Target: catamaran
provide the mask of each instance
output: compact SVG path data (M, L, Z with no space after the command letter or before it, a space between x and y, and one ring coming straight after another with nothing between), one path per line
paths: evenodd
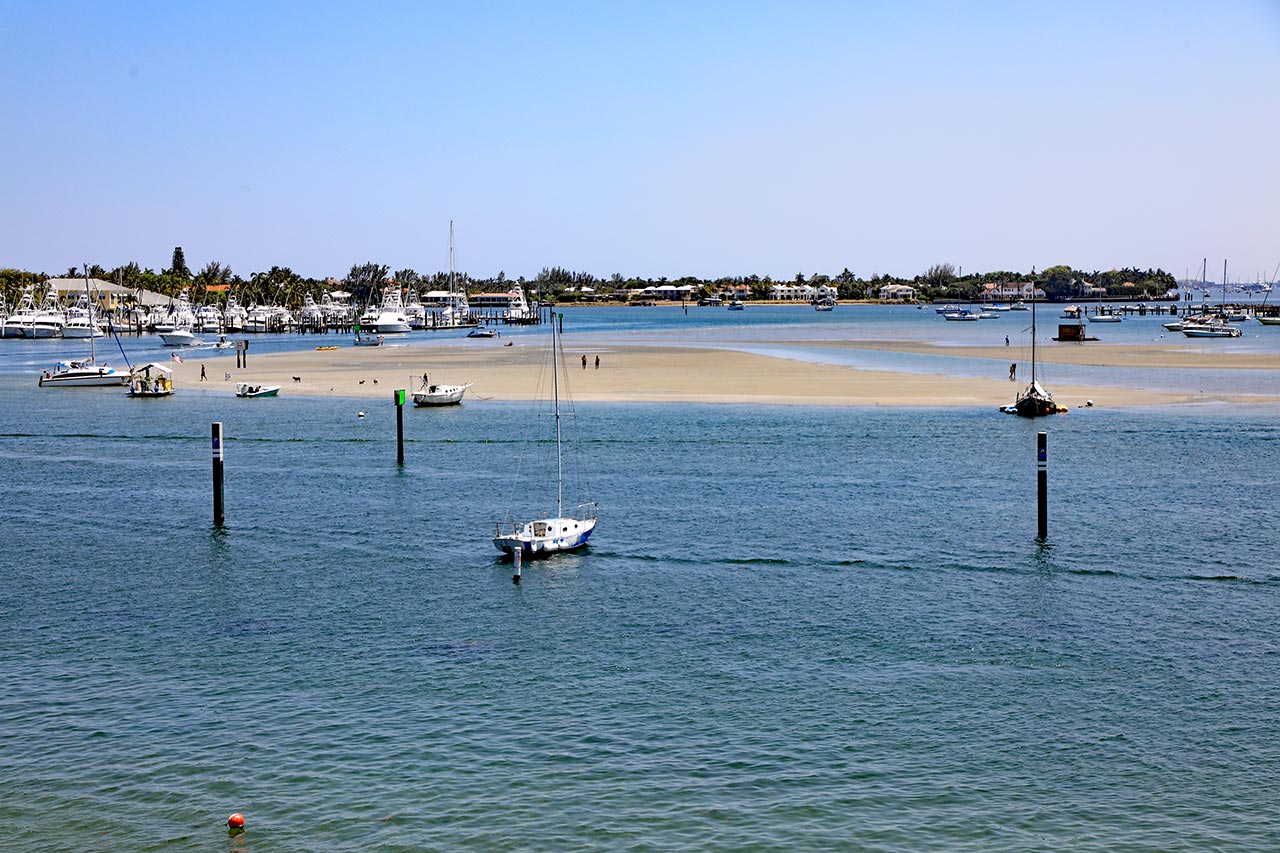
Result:
M52 371L46 371L41 377L38 383L39 387L81 387L120 386L128 383L128 377L105 364L96 364L96 354L95 337L91 335L88 339L90 344L90 355L88 359L58 362ZM85 279L85 299L89 300L89 282L86 268Z

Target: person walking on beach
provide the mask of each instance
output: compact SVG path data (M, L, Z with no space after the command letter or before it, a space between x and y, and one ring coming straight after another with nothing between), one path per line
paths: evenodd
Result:
M581 364L583 369L585 370L587 366L587 357L585 353L581 357Z
M600 369L600 359L599 355L595 355L594 365L596 370Z
M204 364L201 364L200 371L200 377L199 381L203 382L206 381L206 368Z
M1016 381L1016 362L1010 364L1009 373L1009 381Z
M1007 334L1005 337L1005 345L1006 347L1010 346L1010 340Z

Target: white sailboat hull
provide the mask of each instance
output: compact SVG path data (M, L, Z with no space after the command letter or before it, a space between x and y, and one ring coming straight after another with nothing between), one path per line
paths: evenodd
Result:
M420 407L428 407L460 404L467 390L473 386L469 383L461 386L453 385L427 385L420 391L413 393L413 399L414 405Z
M42 387L118 387L127 383L128 379L127 375L117 372L112 368L104 366L73 368L57 372L48 377L42 376L38 384Z
M534 557L575 550L586 545L597 523L597 519L593 517L583 520L567 518L544 519L530 522L510 533L503 533L500 524L499 533L493 540L495 546L501 553L513 555L518 550L526 557Z

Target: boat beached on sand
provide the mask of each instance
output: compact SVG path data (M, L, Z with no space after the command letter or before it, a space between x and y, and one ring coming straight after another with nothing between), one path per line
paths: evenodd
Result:
M497 522L493 545L505 555L526 557L538 557L577 549L586 545L597 524L598 506L586 497L586 484L579 465L573 465L571 469L577 476L573 485L585 500L566 513L565 505L565 471L563 419L574 414L570 400L564 412L561 405L561 385L565 385L566 395L568 374L558 336L556 319L553 315L551 324L550 369L552 380L551 417L549 421L554 433L554 460L554 468L532 485L544 493L541 498L554 506L554 514L528 521L512 520ZM530 450L537 445L528 443Z
M276 397L281 389L281 386L265 386L241 382L236 385L236 396L242 398L272 397Z
M413 393L413 402L416 407L434 407L460 404L467 390L472 387L472 383L461 385L444 385L430 384L425 374L423 382L419 390Z
M1054 401L1051 394L1037 380L1035 302L1032 302L1031 347L1031 376L1029 385L1018 393L1013 404L1000 407L1001 412L1026 417L1038 417L1066 413L1068 409Z

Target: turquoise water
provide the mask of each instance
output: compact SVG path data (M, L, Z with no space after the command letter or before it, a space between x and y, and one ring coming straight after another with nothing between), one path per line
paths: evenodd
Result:
M397 470L391 402L290 398L250 401L206 394L136 402L110 390L40 392L17 370L0 378L0 525L5 583L0 590L0 846L17 850L989 850L1260 850L1280 845L1272 792L1280 779L1280 587L1273 483L1280 452L1276 407L1084 410L1040 424L981 411L623 404L578 407L603 520L588 552L527 565L519 587L489 542L529 409L475 400L453 410L406 411L407 465ZM227 424L227 529L210 528L209 422ZM1034 543L1034 431L1050 437L1050 544ZM230 840L221 824L233 810L246 814L248 832Z

